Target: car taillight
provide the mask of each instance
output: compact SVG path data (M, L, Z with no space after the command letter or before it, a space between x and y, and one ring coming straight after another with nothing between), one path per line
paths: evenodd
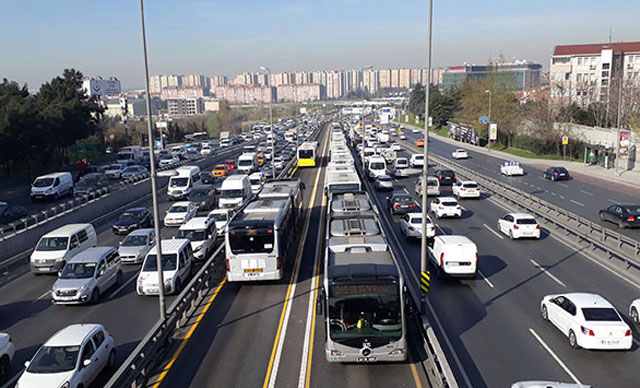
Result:
M400 206L400 205L396 203L397 204L393 204L393 207L396 208Z
M225 260L226 266L226 271L229 272L230 272L230 263L229 259L227 259Z
M461 206L457 206L456 208L457 210L461 210L462 209Z
M415 230L414 227L410 226L409 228L408 226L408 230L413 231Z
M514 230L518 230L519 228L519 226L518 225L514 225L513 228Z
M12 341L13 343L12 337L9 337L8 341L11 343Z
M594 332L590 329L587 328L583 326L581 326L581 330L583 334L591 336L595 336Z
M634 216L629 216L628 218L627 216L627 221L633 221L634 220Z
M554 175L558 175L558 173L556 172L554 172Z
M478 265L479 259L479 255L476 251L476 268Z
M276 269L279 270L281 269L281 259L282 258L278 257L276 259Z
M462 187L461 186L460 191L465 191L466 189Z
M629 329L625 332L625 336L630 336L631 334L631 330Z
M409 206L412 208L416 206L415 203L411 203Z
M443 206L439 206L438 208L439 210L443 210L445 208Z
M443 261L445 253L444 255L444 252L442 252L440 258L440 265L441 267L444 266L444 261Z
M540 225L538 223L536 226L536 229L540 229Z

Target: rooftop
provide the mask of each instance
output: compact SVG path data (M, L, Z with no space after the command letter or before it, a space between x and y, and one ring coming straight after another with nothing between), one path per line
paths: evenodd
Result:
M563 56L587 54L600 54L602 50L613 49L614 53L640 52L640 42L621 42L619 43L603 43L593 44L571 45L559 45L555 47L553 56Z

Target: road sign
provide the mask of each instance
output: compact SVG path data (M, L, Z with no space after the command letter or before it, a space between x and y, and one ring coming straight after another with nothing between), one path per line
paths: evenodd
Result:
M427 272L421 272L421 288L424 293L428 293L429 292L430 282L430 271L425 271Z
M562 139L562 143L563 145L567 145L569 140L568 136L563 136Z
M429 127L433 126L433 118L430 116L429 115L428 121L428 125Z
M489 139L490 141L494 141L497 140L497 123L492 123L490 124L489 133Z
M485 124L489 122L489 120L487 116L482 116L479 118L479 122L482 123L484 123Z

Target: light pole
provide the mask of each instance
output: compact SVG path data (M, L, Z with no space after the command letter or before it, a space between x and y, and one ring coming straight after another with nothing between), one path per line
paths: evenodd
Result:
M424 129L424 136L425 140L424 147L424 162L422 174L422 203L421 258L421 273L427 273L427 237L426 233L427 227L427 195L428 159L429 135L428 131L429 129L428 123L429 113L429 93L431 77L432 45L432 26L433 0L429 0L428 29L428 41L427 64L427 80L425 88L425 106ZM425 313L426 309L424 303L426 300L426 294L422 293L423 299L421 304L422 312ZM422 276L418 276L418 288L421 289L420 280Z
M489 143L490 135L491 121L491 117L492 99L492 95L491 90L487 90L489 89L485 90L485 93L488 93L489 97L489 101L488 118L488 123L487 144Z
M268 72L269 78L269 93L270 91L269 99L270 121L271 145L272 150L271 151L272 175L272 179L276 179L275 162L275 143L273 123L272 107L273 93L271 82L271 71L268 67L260 66L260 69Z
M619 84L618 89L618 96L617 119L617 145L616 160L615 158L616 163L616 167L615 172L616 172L616 176L620 176L619 170L620 160L620 146L621 126L620 128L621 122L621 116L622 94L623 82L622 78L617 78L618 84Z
M146 85L146 97L148 138L150 157L150 175L155 236L156 244L156 263L158 270L158 286L159 300L160 318L165 321L166 315L164 289L164 282L162 260L161 237L158 210L158 204L156 186L156 178L152 124L152 118L150 98L149 75L144 14L143 0L140 0L140 9L142 33L143 49Z
M365 70L371 70L374 66L367 66L362 68L362 90L363 94L362 103L362 128L361 154L360 152L361 160L361 164L364 170L364 157L365 137L365 127L366 129L365 120L365 98L364 75Z

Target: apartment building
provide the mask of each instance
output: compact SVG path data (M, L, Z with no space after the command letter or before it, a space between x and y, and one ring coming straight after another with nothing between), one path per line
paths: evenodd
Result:
M276 88L277 101L282 102L296 102L298 103L312 101L317 101L326 98L324 86L320 84L302 84L300 85L294 84L288 85L281 85Z
M385 70L380 70L378 71L379 83L379 88L382 89L386 89L391 88L391 78L392 78L390 69L383 69Z
M640 42L623 42L619 43L608 43L569 45L557 45L550 59L550 102L555 105L569 104L574 103L584 106L596 101L601 102L610 100L611 89L618 86L620 82L640 82Z
M372 69L368 69L363 71L363 76L362 74L364 88L368 93L373 94L377 93L379 86L379 75L378 71Z
M327 73L327 84L326 88L327 92L327 98L332 99L338 99L342 97L344 92L343 91L343 73L340 71L334 71L332 70Z
M267 86L235 85L222 85L215 88L216 99L225 100L232 104L255 104L260 102L264 103L268 103L273 100L275 100L275 88Z
M201 86L193 86L189 87L183 86L173 86L169 87L163 87L160 94L160 98L163 100L176 99L185 99L202 97L208 94L208 90Z
M202 98L188 98L184 99L171 99L167 100L167 110L169 116L188 116L202 114L204 113L204 103Z

